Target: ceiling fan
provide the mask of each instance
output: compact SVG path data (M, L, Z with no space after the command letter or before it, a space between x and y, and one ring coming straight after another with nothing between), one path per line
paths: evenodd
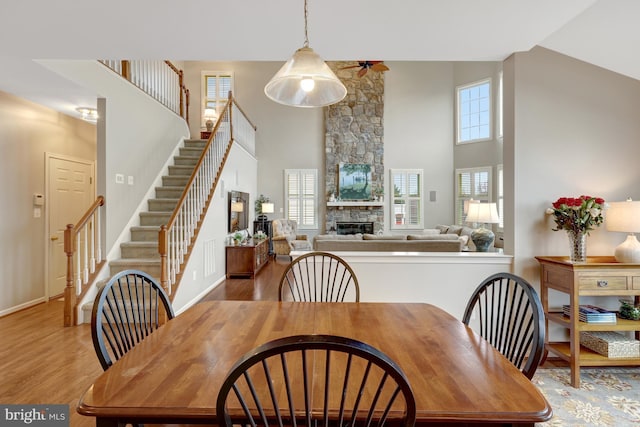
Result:
M380 72L388 71L390 69L385 65L383 63L383 61L359 61L357 65L343 67L340 69L348 69L361 67L357 74L359 78L367 74L369 69Z

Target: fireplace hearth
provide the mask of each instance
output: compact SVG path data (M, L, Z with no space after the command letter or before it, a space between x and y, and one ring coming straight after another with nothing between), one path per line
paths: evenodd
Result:
M339 235L347 235L360 233L363 234L373 234L374 224L373 222L342 222L338 221L340 222L336 222L336 233Z

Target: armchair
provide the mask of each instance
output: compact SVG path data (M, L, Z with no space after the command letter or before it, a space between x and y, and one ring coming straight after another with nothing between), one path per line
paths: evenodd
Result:
M290 252L293 250L312 250L311 244L306 235L301 235L297 234L297 224L295 220L279 219L272 220L272 231L273 235L272 239L273 243L273 249L276 256L281 255L285 255L290 256Z

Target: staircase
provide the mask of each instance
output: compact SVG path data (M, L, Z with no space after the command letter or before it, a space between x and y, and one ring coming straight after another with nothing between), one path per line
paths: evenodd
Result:
M133 226L130 230L130 241L121 244L121 258L110 261L109 266L110 276L127 269L134 269L144 271L156 279L159 284L161 277L161 262L158 247L160 226L168 223L175 208L207 142L206 140L196 139L184 140L184 146L179 149L179 155L175 156L173 165L169 166L168 175L162 176L162 186L155 189L156 198L148 200L148 210L139 214L139 226ZM90 323L93 301L83 305L84 323ZM109 278L97 283L99 288L105 285Z

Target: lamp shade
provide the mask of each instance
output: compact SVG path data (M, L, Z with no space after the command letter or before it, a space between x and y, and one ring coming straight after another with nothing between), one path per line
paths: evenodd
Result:
M623 263L640 263L640 243L633 233L640 232L640 202L636 202L630 200L621 202L611 202L606 213L605 224L608 231L624 232L629 233L625 241L615 248L614 254L617 261Z
M287 61L267 84L264 89L266 96L272 100L281 104L299 107L321 107L337 103L347 95L347 89L323 60L310 47L304 47L297 50L291 58Z
M640 233L640 201L624 201L620 202L610 202L609 207L606 212L605 224L607 231L612 231L632 233Z
M242 202L232 202L231 205L231 211L234 212L243 212L244 206Z
M215 109L211 108L206 108L204 112L204 117L208 119L213 119L217 118L217 114Z
M261 212L265 214L274 212L274 204L272 203L262 203L261 208Z
M473 223L500 223L500 218L498 214L497 209L496 203L468 203L468 210L466 218L466 222Z

